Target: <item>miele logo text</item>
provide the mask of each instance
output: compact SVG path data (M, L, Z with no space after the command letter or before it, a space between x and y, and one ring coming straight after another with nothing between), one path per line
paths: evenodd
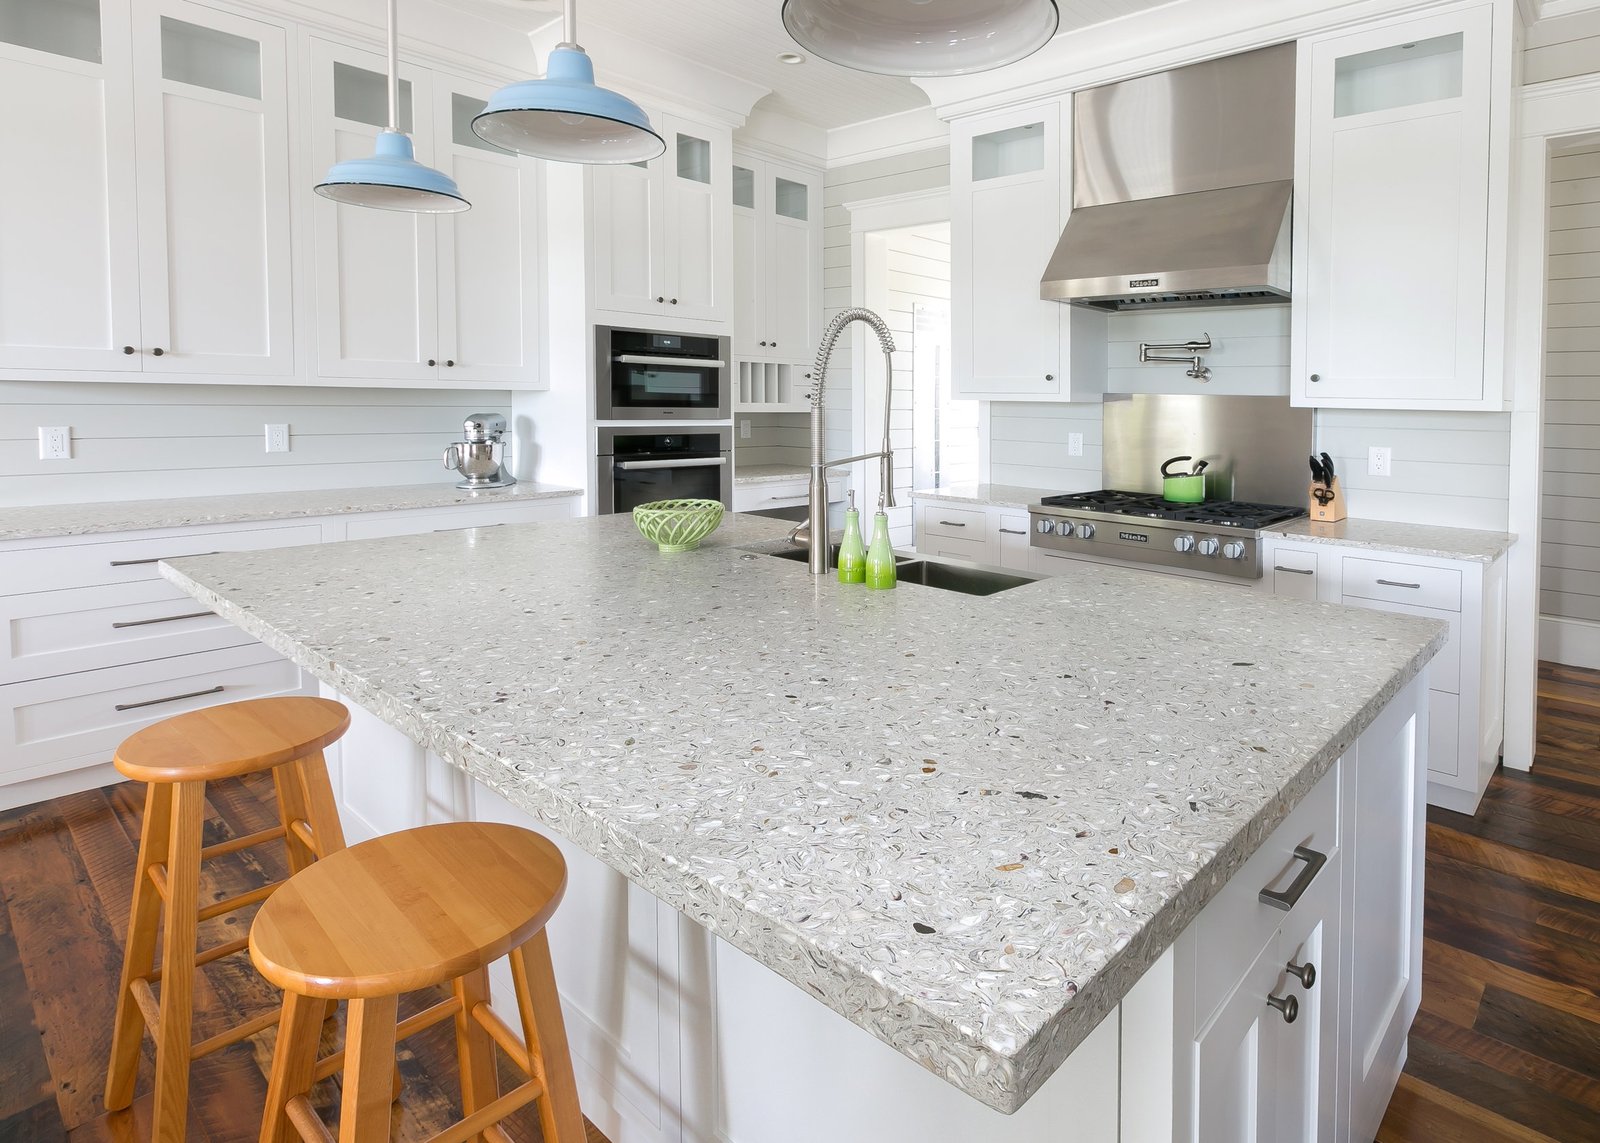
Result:
M1120 531L1119 538L1130 541L1142 543L1148 543L1149 539L1148 535L1134 532Z
M1136 288L1159 287L1160 283L1160 278L1142 278L1138 279L1130 279L1128 284L1129 288Z

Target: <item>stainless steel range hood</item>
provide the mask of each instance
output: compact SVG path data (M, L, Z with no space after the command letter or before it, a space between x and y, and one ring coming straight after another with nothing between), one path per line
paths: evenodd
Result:
M1041 282L1041 297L1108 310L1286 302L1289 291L1290 206L1293 172L1295 45L1290 43L1077 93L1074 97L1074 208Z

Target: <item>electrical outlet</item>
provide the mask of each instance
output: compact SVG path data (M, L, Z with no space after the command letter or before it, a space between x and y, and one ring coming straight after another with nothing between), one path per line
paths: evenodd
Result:
M38 430L39 446L39 456L41 460L71 459L71 426L47 427L40 426Z
M289 426L285 424L265 424L265 453L286 453L290 451L289 436Z
M1389 477L1391 473L1391 448L1374 446L1369 448L1368 467L1368 475L1379 477Z
M748 419L741 419L739 425L740 439L751 439L751 421Z
M1084 438L1082 432L1073 432L1068 434L1068 456L1079 457L1084 456Z

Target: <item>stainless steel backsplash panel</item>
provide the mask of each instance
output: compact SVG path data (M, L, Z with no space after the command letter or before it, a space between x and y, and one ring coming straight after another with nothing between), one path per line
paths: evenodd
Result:
M1314 442L1313 409L1292 407L1286 397L1178 395L1106 395L1103 399L1103 488L1161 493L1160 465L1170 457L1185 455L1210 461L1206 473L1206 498L1296 505L1304 501L1310 477L1306 461Z

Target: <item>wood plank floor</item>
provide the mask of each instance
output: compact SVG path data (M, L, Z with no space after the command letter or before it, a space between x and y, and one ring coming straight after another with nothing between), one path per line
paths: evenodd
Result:
M130 1111L108 1115L101 1103L142 806L142 787L122 784L0 814L0 1143L98 1142L148 1140L153 1054L147 1037L136 1100ZM274 1033L270 1030L193 1064L187 1138L195 1143L233 1143L256 1139ZM391 1123L391 1139L400 1143L423 1140L460 1116L452 1031L448 1021L401 1044L399 1061L406 1091ZM274 822L271 783L259 777L211 784L205 844L257 831ZM277 1007L278 993L257 976L243 953L208 965L195 991L198 1011L254 1013ZM201 886L202 905L285 875L280 844L207 862ZM252 911L202 924L201 944L219 943L247 930ZM507 1122L514 1138L533 1141L541 1137L530 1107ZM336 1122L337 1079L320 1084L316 1102L329 1123ZM327 1029L330 1047L342 1030L343 1015ZM413 997L401 1014L423 1007L426 997ZM196 1039L208 1034L204 1016L196 1022ZM607 1143L590 1125L589 1143ZM508 1091L513 1072L502 1078Z
M1541 665L1537 756L1533 771L1499 770L1474 817L1431 808L1428 813L1422 1007L1410 1038L1409 1062L1378 1135L1378 1143L1421 1143L1447 1140L1471 1143L1587 1143L1600 1140L1600 672Z
M1547 665L1541 673L1539 755L1534 772L1500 771L1475 817L1429 810L1423 998L1405 1073L1381 1129L1377 1143L1600 1143L1600 674ZM0 1143L148 1139L148 1096L127 1113L106 1115L100 1101L141 806L138 789L126 784L0 814ZM270 1031L194 1065L189 1139L204 1143L254 1140L271 1049ZM395 1141L421 1140L457 1114L452 1043L445 1027L404 1044L400 1063L407 1091L390 1133ZM262 829L270 814L270 788L258 778L213 786L206 842ZM240 956L212 965L197 995L212 1010L263 1011L277 999ZM201 900L214 900L283 872L276 849L208 864ZM210 922L214 935L242 932L247 916ZM318 1105L331 1116L338 1092L328 1080ZM538 1139L537 1129L527 1116L514 1126L517 1138ZM148 1092L151 1067L147 1057L138 1090Z

